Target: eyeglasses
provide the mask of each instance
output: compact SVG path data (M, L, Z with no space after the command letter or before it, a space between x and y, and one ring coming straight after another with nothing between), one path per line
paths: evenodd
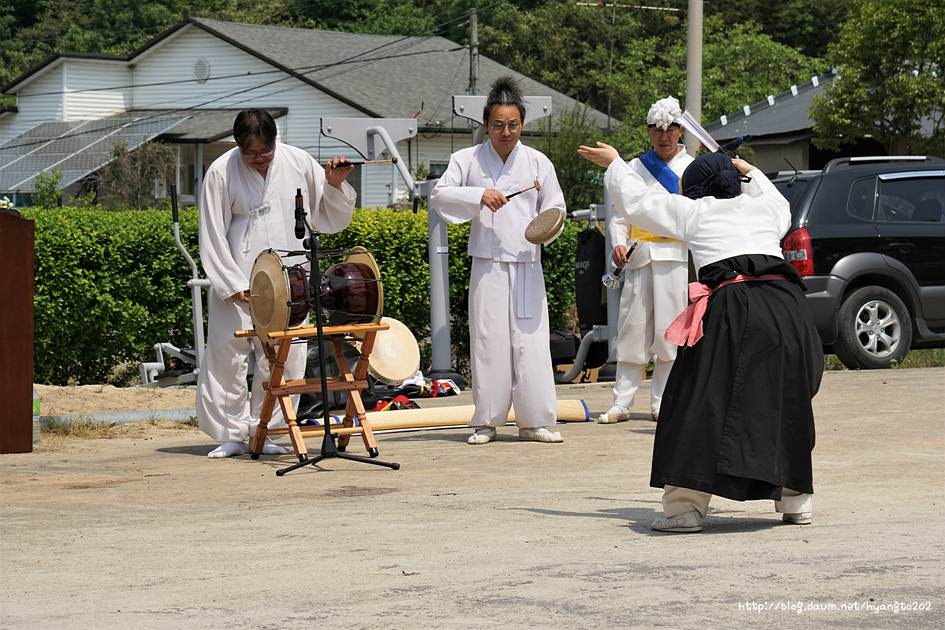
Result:
M507 124L497 123L492 124L490 127L491 130L497 133L501 133L506 129L513 133L517 131L521 127L521 123L517 121L512 122Z
M273 148L268 150L256 153L247 153L240 149L241 156L245 159L250 160L256 159L257 157L268 158L274 155L275 149Z

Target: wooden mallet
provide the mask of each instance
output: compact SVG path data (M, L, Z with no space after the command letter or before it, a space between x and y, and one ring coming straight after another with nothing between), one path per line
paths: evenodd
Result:
M510 199L516 196L533 188L539 191L541 190L540 183L536 179L533 186L527 188L517 192L511 194L506 196L506 199Z

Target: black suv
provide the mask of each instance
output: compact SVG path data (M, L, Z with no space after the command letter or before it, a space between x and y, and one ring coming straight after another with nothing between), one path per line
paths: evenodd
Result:
M792 224L782 243L783 254L798 270L808 286L807 298L825 349L834 353L847 368L886 368L903 359L911 348L945 346L945 160L934 157L897 157L843 158L830 161L822 171L798 173L772 180L791 205Z

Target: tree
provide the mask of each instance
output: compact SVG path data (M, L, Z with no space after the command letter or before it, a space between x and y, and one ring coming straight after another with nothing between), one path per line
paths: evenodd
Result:
M783 0L773 3L768 0L714 0L705 4L706 16L720 16L728 24L754 22L761 26L761 32L777 42L795 49L808 57L823 57L830 44L836 41L841 27L854 5L854 0Z
M945 108L945 0L855 0L859 11L843 28L838 43L830 48L828 59L840 74L814 102L811 112L816 138L812 141L819 149L833 150L862 138L870 137L886 146L890 153L927 153L942 155L945 150L945 130L942 125Z
M542 141L537 148L549 158L555 166L556 175L570 210L585 208L588 204L599 202L603 177L603 170L596 168L589 168L589 162L577 154L577 147L582 144L593 146L596 141L604 139L602 133L596 129L588 117L588 108L579 105L574 109L556 113L551 117L546 117L539 120L539 125L542 135Z
M806 57L792 48L779 44L761 32L760 26L754 23L730 24L717 14L705 18L703 30L702 122L709 121L763 99L770 94L782 91L791 85L804 82L828 69L824 62ZM642 130L648 109L654 101L672 95L685 105L687 39L674 35L666 47L655 38L639 42L635 48L622 57L617 72L615 99L626 107L624 124L613 139L613 144L630 155L638 155L650 149L648 138Z
M113 149L113 160L94 175L97 191L97 198L105 208L124 209L132 208L140 210L153 205L154 198L152 194L156 181L168 179L173 171L176 156L173 148L167 145L155 142L148 142L129 152L125 144L119 143Z
M49 209L61 206L63 192L60 184L61 182L62 172L61 168L57 167L52 169L47 173L41 173L36 175L34 179L34 191L31 197L33 204L38 207Z

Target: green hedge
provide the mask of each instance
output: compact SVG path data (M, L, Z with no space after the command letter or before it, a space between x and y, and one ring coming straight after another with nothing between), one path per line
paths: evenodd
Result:
M73 208L46 210L33 208L22 211L24 217L36 221L34 382L55 385L105 383L127 385L136 379L141 361L154 361L154 344L168 341L179 347L193 346L191 295L186 283L192 272L174 243L171 213L165 210L110 212ZM415 333L422 347L422 370L429 369L429 282L427 250L427 215L381 209L357 209L350 227L339 234L322 236L323 247L366 246L376 258L384 280L385 314L401 321ZM451 335L455 369L468 375L468 334L467 297L470 262L466 252L469 224L449 226ZM552 329L566 326L566 312L574 303L574 253L579 224L567 221L565 232L543 255ZM199 265L196 210L180 212L181 239Z
M141 360L154 361L154 343L168 341L184 348L193 346L192 309L186 282L191 276L190 268L175 246L170 212L160 210L116 212L71 208L45 210L33 209L22 211L24 217L35 221L34 382L52 385L106 383L126 385L138 375ZM197 249L197 212L181 212L181 238L192 253Z

